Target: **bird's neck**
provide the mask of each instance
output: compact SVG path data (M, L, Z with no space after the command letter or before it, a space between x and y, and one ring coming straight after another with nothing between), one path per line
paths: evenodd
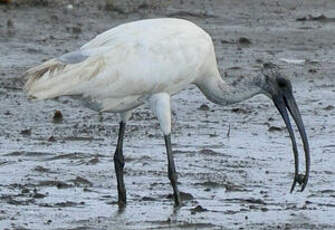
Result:
M239 77L234 80L231 84L227 84L226 82L222 80L220 76L214 76L209 78L197 84L197 85L206 97L211 101L216 104L223 105L228 105L240 102L252 97L263 92L259 86L262 79L262 75L256 75L258 76L243 77Z

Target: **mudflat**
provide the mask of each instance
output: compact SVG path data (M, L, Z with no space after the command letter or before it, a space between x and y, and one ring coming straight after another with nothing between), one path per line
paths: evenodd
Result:
M335 143L335 62L334 58L335 34L335 2L330 0L282 1L242 1L238 0L218 1L162 1L155 5L152 0L140 4L134 0L107 8L104 1L19 1L0 4L0 229L335 229ZM167 166L164 143L158 123L147 104L136 110L127 126L124 153L126 158L125 179L128 195L128 206L122 210L118 209L113 157L117 138L118 118L117 114L97 114L68 97L45 101L32 101L27 99L22 90L21 74L28 68L48 59L76 49L100 33L119 24L139 19L156 17L175 17L189 19L210 33L214 41L219 65L223 78L229 82L242 75L255 74L264 63L272 62L292 80L295 96L303 118L309 139L311 152L311 171L309 183L305 191L289 193L294 171L293 157L290 140L282 119L270 100L264 96L258 96L236 105L222 107L209 103L196 87L191 86L172 98L173 118L173 134L172 139L180 188L185 205L178 209L173 208L172 191L167 175ZM303 149L298 136L300 155L303 163Z

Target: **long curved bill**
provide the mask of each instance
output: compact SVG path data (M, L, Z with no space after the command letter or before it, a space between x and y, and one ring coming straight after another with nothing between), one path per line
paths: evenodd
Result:
M310 166L310 159L309 146L307 137L302 119L297 105L295 99L291 91L284 91L280 95L274 96L272 98L275 105L279 111L285 123L291 139L293 152L295 161L295 174L292 186L290 192L294 190L297 182L302 186L300 191L304 190L307 184L309 176ZM299 173L299 158L298 153L297 146L294 133L290 122L287 110L288 109L296 124L302 140L304 148L305 154L305 162L306 166L305 171L305 175Z

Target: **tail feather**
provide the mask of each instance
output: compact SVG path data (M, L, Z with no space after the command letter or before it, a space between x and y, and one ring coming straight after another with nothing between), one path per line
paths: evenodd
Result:
M89 58L79 63L73 64L67 64L58 59L52 59L28 70L23 74L26 81L24 89L29 96L38 99L44 99L67 95L80 95L84 94L83 90L84 86L90 85L90 82L98 76L103 71L104 63L104 58L94 57L96 58Z
M33 67L27 70L23 75L23 77L26 82L24 86L24 90L29 94L27 95L34 97L34 96L31 91L33 87L34 83L35 83L45 75L52 76L57 72L62 70L64 69L66 65L62 63L58 60L54 58L39 65L35 67Z

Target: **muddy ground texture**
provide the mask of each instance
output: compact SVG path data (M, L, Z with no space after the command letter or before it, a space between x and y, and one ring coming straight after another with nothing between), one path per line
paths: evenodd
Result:
M137 6L130 10L104 8L104 1L48 1L42 1L37 5L19 2L0 5L0 229L9 229L295 229L335 229L335 116L334 100L335 96L335 49L335 2L330 0L288 1L227 1L171 1L160 8L147 5ZM221 107L208 102L198 89L191 86L173 98L173 144L180 188L185 206L174 210L171 195L172 191L167 176L167 167L164 144L158 123L147 105L137 109L127 127L124 153L126 157L125 178L128 195L128 206L122 211L118 210L113 158L118 126L118 116L113 114L97 114L69 99L34 102L28 100L21 90L20 77L24 70L45 60L78 48L97 34L121 23L137 19L165 16L187 18L206 29L213 37L222 76L228 81L239 75L255 74L263 62L271 62L277 65L283 73L292 78L296 98L302 114L310 141L312 162L310 180L305 192L289 193L293 175L293 157L290 141L283 122L271 101L264 96L257 96L242 103L231 106ZM62 119L53 119L56 109L62 113Z

